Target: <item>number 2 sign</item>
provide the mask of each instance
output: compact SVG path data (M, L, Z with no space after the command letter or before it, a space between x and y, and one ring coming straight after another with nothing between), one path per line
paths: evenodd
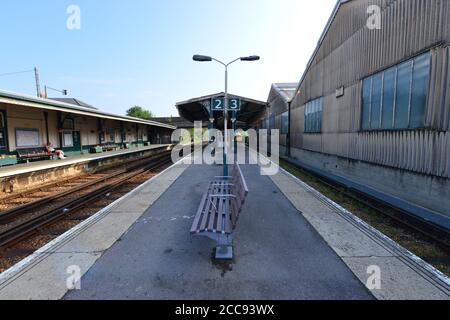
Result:
M215 111L223 111L224 109L224 99L222 98L216 98L212 99L212 110ZM240 109L241 103L239 99L231 98L228 102L228 107L229 111L240 111Z

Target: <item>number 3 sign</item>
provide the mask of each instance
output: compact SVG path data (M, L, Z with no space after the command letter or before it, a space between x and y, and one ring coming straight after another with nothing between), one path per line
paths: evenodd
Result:
M216 98L212 99L212 110L215 111L223 111L224 109L224 99L222 98ZM238 99L231 98L233 99L229 99L228 107L229 111L240 111L241 101Z

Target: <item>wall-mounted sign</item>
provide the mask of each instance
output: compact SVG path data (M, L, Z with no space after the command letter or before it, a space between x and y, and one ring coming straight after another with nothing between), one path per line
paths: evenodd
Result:
M213 99L212 100L212 110L215 111L223 111L224 109L225 104L224 102L224 98L215 98ZM241 103L241 101L239 99L231 98L228 101L228 107L229 111L240 111Z

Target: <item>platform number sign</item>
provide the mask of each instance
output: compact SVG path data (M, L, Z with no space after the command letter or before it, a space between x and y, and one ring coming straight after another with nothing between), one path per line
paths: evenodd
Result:
M238 99L230 99L229 102L229 106L228 108L232 111L240 111L240 100Z
M215 111L223 111L225 103L223 98L215 98L213 99L212 100L212 110ZM228 100L228 107L229 111L240 111L241 103L242 102L238 99L232 98Z

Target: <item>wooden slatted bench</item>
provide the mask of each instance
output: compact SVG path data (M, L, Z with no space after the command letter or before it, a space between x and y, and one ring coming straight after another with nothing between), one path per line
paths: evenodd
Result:
M246 182L239 165L235 163L230 177L216 177L209 185L207 191L203 196L193 223L191 229L191 234L201 236L207 237L217 242L216 255L216 259L221 260L227 260L232 259L233 255L232 245L234 232L236 228L240 213L247 197L248 191Z
M106 144L102 144L101 147L102 148L104 152L112 151L116 151L118 148L118 146L114 143L104 143Z
M17 152L18 160L22 162L25 161L28 163L31 160L37 160L46 159L50 160L53 159L53 154L48 153L47 149L44 147L38 147L36 148L27 148L17 149Z

